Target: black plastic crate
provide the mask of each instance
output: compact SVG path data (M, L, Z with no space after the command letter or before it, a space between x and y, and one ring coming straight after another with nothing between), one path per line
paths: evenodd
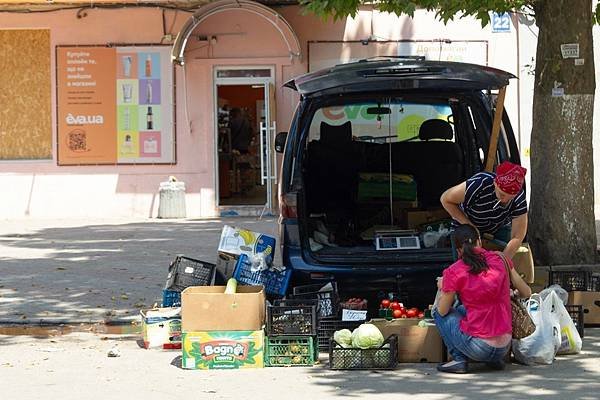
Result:
M300 299L317 300L317 313L319 318L323 318L335 316L339 313L339 299L336 281L323 284L315 284L299 286L294 287L291 297L295 299ZM331 289L322 289L331 283Z
M170 263L165 289L180 292L186 288L192 286L204 286L213 285L215 280L216 268L215 264L210 263L179 255Z
M596 275L589 271L550 271L549 281L550 285L557 284L568 291L600 291L600 276Z
M290 299L291 300L276 300L274 304L267 307L267 321L266 328L268 336L301 335L306 335L315 336L317 333L317 319L316 304L307 305L306 301Z
M576 327L581 338L585 337L584 336L584 313L582 305L566 305L565 307L567 311L571 317Z
M398 340L396 335L390 335L384 342L381 347L373 349L344 348L340 345L332 338L329 345L329 365L330 369L339 370L366 370L389 369L395 369L397 365Z
M319 350L324 351L328 351L330 339L332 338L335 331L343 329L348 329L352 331L365 321L343 321L338 318L334 317L332 318L328 318L320 319L319 321L317 339L317 343Z

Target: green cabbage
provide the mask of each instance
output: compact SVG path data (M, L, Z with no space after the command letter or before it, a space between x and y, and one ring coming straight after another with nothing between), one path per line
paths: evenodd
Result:
M343 330L335 331L333 337L336 342L341 346L344 348L348 348L352 346L352 342L351 331L347 329L341 329Z
M352 340L352 346L356 348L366 349L373 348L377 348L381 346L384 342L384 338L381 332L375 325L371 324L362 324L353 331L351 336Z

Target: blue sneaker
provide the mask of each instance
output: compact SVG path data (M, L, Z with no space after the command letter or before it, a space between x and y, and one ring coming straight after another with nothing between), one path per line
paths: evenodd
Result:
M453 360L446 363L440 364L437 366L437 370L441 372L461 374L466 374L468 371L468 363L465 361L457 361Z

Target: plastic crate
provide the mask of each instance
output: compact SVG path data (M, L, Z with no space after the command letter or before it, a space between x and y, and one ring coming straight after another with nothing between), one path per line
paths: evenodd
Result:
M301 300L277 300L274 304L267 307L267 319L266 330L268 336L297 335L308 335L315 336L317 333L317 323L316 304L308 305Z
M186 288L192 286L206 286L214 284L216 269L216 265L211 263L206 262L179 255L170 263L165 289L180 292Z
M341 319L335 318L330 318L320 319L319 321L317 339L317 343L319 350L328 351L330 339L333 337L334 332L338 330L345 329L353 330L365 321L342 321Z
M384 342L381 347L373 349L345 348L338 344L334 339L330 339L329 352L329 365L330 369L339 370L363 370L386 369L395 369L397 365L398 339L396 335L390 335Z
M295 299L302 299L317 300L318 302L317 308L318 318L325 318L338 315L339 309L339 299L336 282L330 282L325 284L315 284L299 286L294 287L291 297ZM331 289L327 290L322 289L331 283Z
M162 293L162 307L177 307L181 306L181 292L170 290L164 289Z
M314 348L313 337L309 336L269 336L265 337L264 356L265 366L269 367L286 366L311 366L315 364L315 352Z
M567 311L571 317L576 327L581 338L585 337L584 336L584 313L582 305L566 305L565 307Z
M557 284L568 291L600 291L600 276L595 275L588 271L550 271L549 281L550 285Z
M233 276L238 282L244 285L264 285L266 293L279 296L285 295L288 286L292 271L291 268L287 268L283 271L279 271L272 269L262 270L254 272L251 269L251 264L246 254L241 254L234 269Z

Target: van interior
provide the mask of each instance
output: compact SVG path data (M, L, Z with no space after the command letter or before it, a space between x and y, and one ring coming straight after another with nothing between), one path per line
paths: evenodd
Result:
M379 259L398 259L403 256L428 253L451 258L450 229L451 219L440 203L440 196L446 189L463 181L472 174L473 169L482 170L482 144L477 144L476 118L468 103L455 98L442 96L425 99L390 98L386 99L354 99L336 103L322 104L315 109L306 137L306 148L303 172L307 236L311 253L317 259L342 256L346 259L353 255L362 259L369 255L377 255Z

